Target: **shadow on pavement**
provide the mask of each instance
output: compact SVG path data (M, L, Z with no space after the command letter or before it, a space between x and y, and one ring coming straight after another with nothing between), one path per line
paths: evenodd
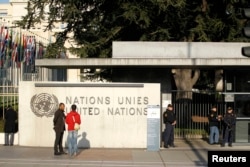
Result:
M195 161L195 164L198 166L203 165L204 162L207 162L205 158L204 158L200 152L201 151L199 151L196 149L198 148L194 146L198 146L199 148L203 148L205 151L209 151L207 150L209 149L205 148L204 147L200 142L196 142L195 145L189 140L185 138L184 140L193 151L193 153L197 156L200 161Z

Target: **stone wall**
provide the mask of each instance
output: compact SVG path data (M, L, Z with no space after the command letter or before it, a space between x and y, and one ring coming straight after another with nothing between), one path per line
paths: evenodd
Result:
M58 107L58 103L62 102L66 104L66 113L69 113L71 104L76 104L82 120L81 128L78 134L78 143L79 147L98 147L121 148L145 148L147 143L147 138L146 134L147 128L147 105L161 105L160 84L123 84L119 83L101 84L65 83L55 82L47 83L21 82L19 90L20 91L19 100L19 145L26 146L53 146L55 135L53 129L53 113ZM64 144L66 141L67 133L64 134Z

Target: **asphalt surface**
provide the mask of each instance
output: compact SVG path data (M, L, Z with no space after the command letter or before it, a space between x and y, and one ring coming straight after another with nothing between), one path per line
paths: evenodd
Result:
M0 146L0 167L14 167L18 166L23 167L48 167L52 166L69 167L76 167L80 166L89 167L180 167L207 166L207 152L209 151L228 150L235 151L239 150L244 151L250 151L250 145L240 145L234 144L233 147L220 147L220 145L209 145L206 141L202 140L176 140L175 145L177 146L174 148L162 148L158 151L149 151L145 148L146 149L127 149L101 148L79 149L77 156L70 157L69 155L64 155L54 156L53 148L37 147L9 146ZM67 149L64 150L67 152Z

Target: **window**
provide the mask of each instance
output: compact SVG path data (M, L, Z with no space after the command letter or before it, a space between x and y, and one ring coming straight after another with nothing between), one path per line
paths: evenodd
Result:
M0 9L0 16L7 16L8 12L7 14L7 9Z

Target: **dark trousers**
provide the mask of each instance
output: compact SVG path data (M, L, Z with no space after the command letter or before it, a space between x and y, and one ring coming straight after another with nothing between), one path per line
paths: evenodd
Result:
M63 148L62 144L63 138L63 133L65 132L55 132L56 136L55 136L54 151L55 153L59 152L63 152Z
M14 133L5 133L5 145L13 145L14 141Z
M225 128L224 131L223 144L227 143L228 142L230 144L232 144L234 135L234 128L230 129L229 128Z
M174 143L174 126L168 123L167 123L165 128L164 137L164 146L173 145Z

